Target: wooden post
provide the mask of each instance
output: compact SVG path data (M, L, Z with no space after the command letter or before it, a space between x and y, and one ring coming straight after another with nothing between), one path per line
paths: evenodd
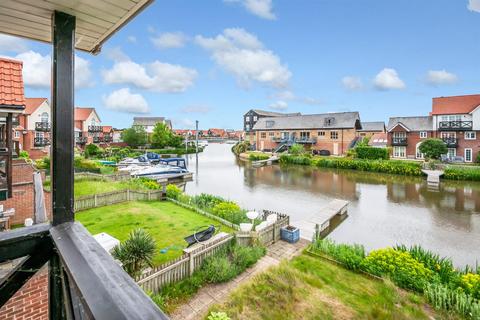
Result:
M13 151L12 128L12 114L8 113L6 121L6 141L7 155L6 164L7 186L7 195L10 199L13 195L13 187L12 189L13 181L13 174L12 165Z
M188 253L189 257L189 275L192 276L194 272L194 254L191 252Z
M52 161L51 165L52 179L53 225L56 225L74 220L74 167L73 163L74 153L74 54L76 18L66 13L55 11L52 16L52 31L53 53L52 80L52 134L53 138L51 152L52 150Z
M126 197L128 202L129 200L130 202L130 189L125 190L127 191L127 197Z
M152 191L148 190L147 195L147 200L150 201L151 199L151 192Z
M98 204L97 201L97 194L94 194L94 208L96 208Z

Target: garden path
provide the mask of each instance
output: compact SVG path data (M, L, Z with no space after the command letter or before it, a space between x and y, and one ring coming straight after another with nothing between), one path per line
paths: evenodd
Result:
M173 320L186 320L203 319L207 314L207 312L211 305L221 303L226 300L230 293L240 285L251 279L255 275L264 271L270 267L277 265L284 259L291 259L300 254L303 250L310 242L304 239L300 239L297 243L291 244L284 241L278 241L267 248L267 254L263 257L253 266L229 282L218 284L211 284L204 287L199 290L192 299L177 309L169 318Z

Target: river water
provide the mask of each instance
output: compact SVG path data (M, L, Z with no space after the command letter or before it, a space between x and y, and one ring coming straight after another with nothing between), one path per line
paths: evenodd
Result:
M211 193L236 201L242 207L248 209L267 209L289 214L292 220L300 219L304 215L318 211L330 201L336 198L350 201L347 218L328 236L338 242L363 244L369 250L402 243L407 245L418 244L442 255L451 257L457 266L480 264L480 183L472 182L441 182L439 189L430 189L422 178L359 172L347 170L318 169L300 166L289 166L281 167L277 165L255 168L244 162L237 159L230 151L232 145L211 143L198 157L198 167L195 154L187 158L190 171L195 171L194 180L186 185L187 194Z

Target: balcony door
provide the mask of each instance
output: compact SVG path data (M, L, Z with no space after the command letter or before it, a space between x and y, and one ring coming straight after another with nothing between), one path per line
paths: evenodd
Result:
M406 132L404 131L401 131L397 132L393 132L393 138L398 139L402 139L406 138Z

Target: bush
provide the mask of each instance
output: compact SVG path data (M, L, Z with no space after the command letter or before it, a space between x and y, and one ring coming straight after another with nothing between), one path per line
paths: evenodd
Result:
M444 141L440 139L432 138L430 138L425 140L421 143L419 147L419 151L423 154L425 158L430 159L438 159L442 156L440 155L446 154L448 150L446 145Z
M407 252L395 250L392 248L388 248L384 249L374 250L362 261L362 268L366 271L378 276L387 276L391 278L394 283L403 288L409 289L421 292L426 284L431 280L433 273L420 262L415 259Z
M344 244L337 244L333 241L328 239L320 239L312 242L311 248L314 252L316 251L328 255L345 265L346 268L352 270L357 271L361 268L361 264L365 257L365 250L363 246L356 244L352 245Z
M231 251L233 263L239 267L242 272L249 267L256 263L260 258L266 254L266 250L264 247L256 246L252 247L244 246L234 246Z
M249 156L249 160L251 161L255 161L266 160L270 158L270 156L266 154L260 153L250 153Z
M35 164L38 169L44 169L49 170L50 168L50 157L45 157L39 160L36 160Z
M471 168L449 166L444 170L444 174L442 177L446 179L455 180L463 180L480 181L480 168L473 167Z
M378 148L367 146L359 146L355 148L356 156L356 157L360 159L379 160L388 160L389 158L389 153L387 148Z
M19 152L19 158L26 159L24 160L29 160L30 158L29 153L27 151L23 150Z
M206 259L202 267L202 273L206 282L211 283L217 283L226 282L234 278L238 273L236 267L230 260L227 256L222 255L218 255Z
M182 194L182 193L181 189L176 186L177 185L169 184L166 188L166 196L171 199L178 200L180 195Z
M213 214L218 216L233 223L238 224L247 220L247 218L244 213L236 203L231 201L225 201L219 203L212 208L211 211Z
M468 273L461 276L461 284L465 291L473 297L477 299L480 299L480 274Z
M250 143L247 141L242 141L244 142L239 142L232 147L232 149L231 149L234 154L238 156L239 154L247 152L250 148Z
M304 153L304 149L303 145L297 144L293 144L289 149L289 153L292 155L299 155L303 153Z
M207 320L230 320L231 318L224 312L211 312L207 318Z
M135 229L130 233L129 238L119 245L115 247L112 252L112 256L120 261L123 267L128 274L133 277L139 275L144 268L153 266L153 256L155 255L156 247L155 241L144 229Z
M87 144L85 148L85 158L89 158L93 156L98 156L103 155L105 151L101 148L95 144Z
M212 208L218 204L225 201L223 198L208 194L202 193L199 195L195 196L191 199L194 204L203 209L208 209Z

